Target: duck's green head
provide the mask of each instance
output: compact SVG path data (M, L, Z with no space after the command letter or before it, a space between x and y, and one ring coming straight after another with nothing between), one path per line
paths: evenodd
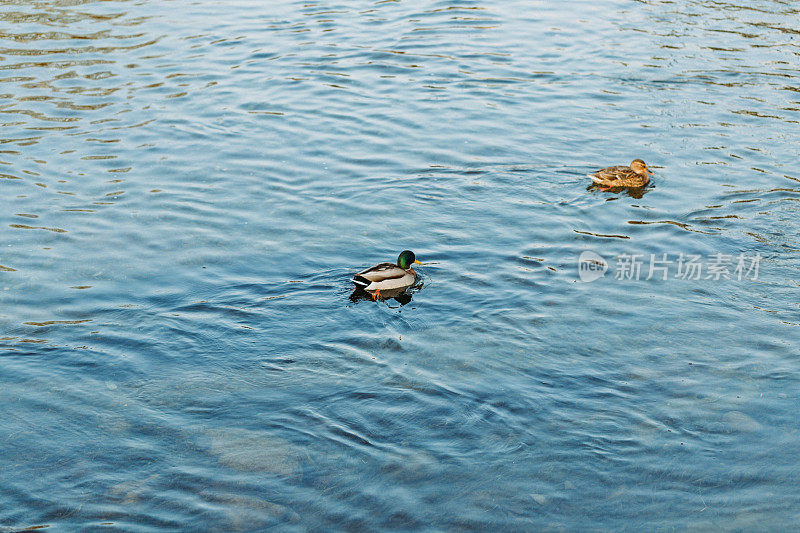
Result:
M409 250L405 250L399 255L397 263L398 266L407 271L413 263L422 264L416 260L415 254Z

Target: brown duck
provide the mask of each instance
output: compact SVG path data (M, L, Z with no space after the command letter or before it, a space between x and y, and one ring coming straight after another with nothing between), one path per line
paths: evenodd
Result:
M646 186L649 182L649 175L654 174L647 167L644 161L640 159L636 159L628 166L613 166L602 169L592 174L589 174L594 183L600 185L602 190L607 190L613 188L622 188L626 187L635 188Z

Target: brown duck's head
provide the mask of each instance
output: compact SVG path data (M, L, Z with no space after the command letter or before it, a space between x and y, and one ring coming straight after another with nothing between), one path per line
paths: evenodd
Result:
M630 166L632 170L638 174L642 174L646 175L648 174L652 175L654 173L648 169L644 161L640 159L634 159Z

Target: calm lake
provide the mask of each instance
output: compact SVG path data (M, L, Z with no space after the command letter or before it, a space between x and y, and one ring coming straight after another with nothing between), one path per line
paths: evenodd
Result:
M800 5L784 1L629 0L525 1L520 0L172 1L9 0L0 8L0 530L240 531L511 530L778 530L796 527L800 517L800 237ZM352 273L375 263L394 260L404 248L417 253L420 282L407 302L350 300ZM596 190L585 174L636 158L656 172L645 190Z

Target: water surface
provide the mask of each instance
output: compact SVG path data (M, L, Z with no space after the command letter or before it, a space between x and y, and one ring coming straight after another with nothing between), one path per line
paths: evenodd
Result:
M5 1L0 9L0 232L0 532L45 525L53 532L106 526L124 531L306 529L545 530L779 529L795 525L800 517L796 407L800 390L798 252L800 78L797 6L776 0L545 2L430 1L272 2ZM610 260L622 254L760 255L758 280L655 279L578 281L577 257L589 249ZM421 259L422 286L408 303L350 301L349 275L366 265L392 259L408 247ZM588 191L587 171L641 157L656 171L651 187L638 194Z

